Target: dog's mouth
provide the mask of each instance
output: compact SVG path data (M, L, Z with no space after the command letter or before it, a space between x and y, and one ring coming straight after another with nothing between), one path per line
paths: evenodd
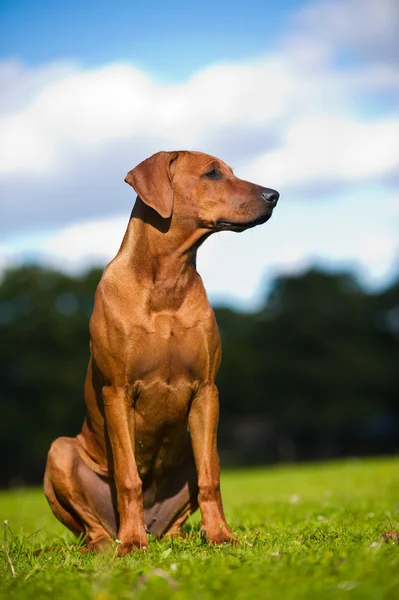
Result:
M216 230L226 230L238 232L241 232L245 230L264 223L272 216L272 211L256 219L249 221L244 222L240 222L220 220L216 221Z

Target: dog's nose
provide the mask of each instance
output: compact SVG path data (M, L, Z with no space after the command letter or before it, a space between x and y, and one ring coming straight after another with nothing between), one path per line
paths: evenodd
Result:
M262 198L266 201L266 203L270 205L271 207L275 207L279 198L279 193L275 190L267 188L264 188L261 193Z

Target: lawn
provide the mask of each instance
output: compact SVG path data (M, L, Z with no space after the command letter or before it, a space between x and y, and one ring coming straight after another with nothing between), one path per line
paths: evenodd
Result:
M213 547L207 545L201 540L198 515L194 516L186 528L187 538L151 541L149 552L136 553L123 558L115 558L113 550L103 555L83 555L73 548L74 538L53 517L40 489L0 492L0 519L7 519L7 548L16 572L14 578L3 547L0 552L0 597L6 599L108 600L121 599L214 599L223 600L268 598L289 600L298 598L321 599L336 598L386 600L399 598L399 540L384 534L399 531L399 459L381 459L377 460L349 460L340 462L223 472L222 485L227 518L242 545ZM34 550L48 546L54 547L54 551L35 556Z

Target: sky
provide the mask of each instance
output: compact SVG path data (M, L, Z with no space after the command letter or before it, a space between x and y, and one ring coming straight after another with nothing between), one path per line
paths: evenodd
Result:
M243 233L214 234L199 250L198 266L211 301L249 310L259 306L276 275L301 273L312 265L334 271L351 269L370 290L388 285L399 272L399 3L395 0L310 0L190 2L149 0L145 3L131 1L95 2L70 0L66 3L35 0L1 0L0 91L0 272L11 266L34 262L76 273L109 261L118 250L136 195L124 182L125 173L157 150L199 150L217 156L232 166L237 176L280 191L280 200L269 223Z

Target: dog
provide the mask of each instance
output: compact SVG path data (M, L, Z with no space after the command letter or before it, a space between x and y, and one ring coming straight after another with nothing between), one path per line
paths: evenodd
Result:
M216 441L219 407L215 379L221 356L219 332L201 278L196 269L196 252L202 242L213 233L225 230L240 232L265 222L270 218L280 196L277 191L238 179L229 166L215 157L197 151L158 152L127 173L125 180L138 194L119 252L105 269L96 291L90 326L90 357L84 389L87 414L81 431L76 438L61 437L54 441L49 451L44 480L44 491L54 515L73 532L84 536L87 550L102 550L118 539L117 554L121 556L148 547L147 533L157 537L178 534L187 517L199 507L202 518L202 535L212 544L237 541L226 521L221 498L219 460Z

